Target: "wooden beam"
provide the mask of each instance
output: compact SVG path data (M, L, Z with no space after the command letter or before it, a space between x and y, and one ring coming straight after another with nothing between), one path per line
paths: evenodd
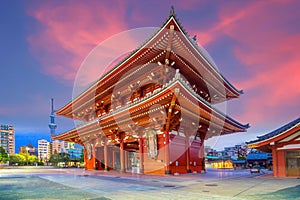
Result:
M172 43L174 31L174 25L170 25L169 34L168 42L166 50L167 51L166 53L165 60L165 64L168 65L169 65L169 62L168 64L170 56L172 47Z
M190 130L188 133L185 133L185 141L186 157L186 167L187 173L191 173L192 172L190 166L190 136L189 132L190 134Z
M172 98L171 103L168 110L167 118L165 131L168 132L170 131L170 123L173 109L176 103L177 95L178 95L180 91L179 88L175 88L174 94L173 94Z
M139 168L140 174L144 174L144 150L143 152L144 147L143 146L144 144L142 135L140 135L139 138L139 152L140 164Z
M292 141L282 142L276 143L276 147L279 148L283 147L287 145L300 144L300 141L298 140L294 140Z
M172 173L170 169L170 157L169 140L170 124L172 113L174 107L176 103L177 96L179 93L179 88L175 88L174 94L173 94L172 98L171 103L168 110L167 118L165 132L165 174L170 174Z
M104 144L104 159L105 171L108 171L109 170L108 161L108 151L107 140L105 137Z

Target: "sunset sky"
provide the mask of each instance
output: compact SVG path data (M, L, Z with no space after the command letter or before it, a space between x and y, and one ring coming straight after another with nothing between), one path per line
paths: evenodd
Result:
M3 1L0 8L0 20L1 24L0 39L1 94L0 103L0 124L12 124L15 128L18 147L31 141L35 144L37 138L49 138L49 129L50 99L55 97L55 108L59 109L71 100L75 76L82 62L92 49L102 42L116 34L130 29L146 27L160 27L168 16L172 4L175 8L175 12L181 23L191 37L197 34L197 42L207 50L221 72L235 87L244 91L240 98L228 102L227 114L237 120L245 124L250 122L251 128L245 133L240 133L220 138L215 148L226 145L232 145L251 140L258 136L273 130L287 123L300 116L300 1L295 0L251 1L228 0L206 1L191 0L181 1L162 1L158 0L148 1L131 0L87 1L72 0L68 1L40 1ZM74 125L72 121L59 116L56 120L58 133L71 129Z

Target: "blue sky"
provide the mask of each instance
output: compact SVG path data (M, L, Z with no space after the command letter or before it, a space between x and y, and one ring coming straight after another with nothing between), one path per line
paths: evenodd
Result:
M50 99L54 97L56 110L70 101L72 97L73 84L76 73L85 57L97 44L118 33L132 28L160 26L168 16L171 5L175 5L175 11L182 24L191 36L197 35L198 42L206 48L224 76L239 89L243 89L245 93L240 99L231 100L228 104L228 114L242 123L250 123L251 127L248 132L225 137L219 141L218 146L230 145L254 138L278 127L298 117L300 108L299 58L300 48L299 1L187 1L84 1L5 1L0 8L0 20L1 24L0 41L1 92L0 105L0 123L14 125L16 134L17 146L28 144L30 140L34 143L39 138L49 138L49 129ZM59 116L56 120L58 127L56 132L60 133L73 127L73 121Z

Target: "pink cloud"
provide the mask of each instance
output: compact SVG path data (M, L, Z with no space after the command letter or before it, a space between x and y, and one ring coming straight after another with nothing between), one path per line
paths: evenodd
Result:
M271 121L279 116L290 119L299 115L300 84L299 80L300 68L300 32L295 23L295 19L299 19L300 15L296 8L299 2L295 1L279 1L270 2L266 1L261 1L247 2L247 5L233 4L230 7L230 2L225 4L221 4L219 8L219 21L206 30L194 30L193 32L197 34L201 45L206 46L219 41L223 36L233 39L232 46L233 54L244 69L248 76L240 75L244 78L236 77L227 77L236 87L245 91L245 93L240 100L239 104L242 104L242 108L236 110L233 114L237 118L255 125L263 125L267 119Z
M241 99L242 108L233 116L256 125L265 123L265 118L273 118L280 113L284 113L291 107L295 108L299 107L300 91L298 77L299 72L300 32L295 27L300 14L297 10L297 1L252 1L246 3L228 2L218 5L218 20L205 30L197 29L188 31L198 35L199 44L206 46L216 42L224 36L231 38L233 54L243 68L248 77L227 77L237 88L242 89L246 92ZM65 2L59 5L54 5L47 2L28 11L41 25L39 34L31 35L28 39L32 52L41 63L43 72L66 81L73 81L80 65L91 50L102 41L128 28L125 22L126 10L126 5L121 1L112 8L110 4L101 2L94 2L88 5L82 2ZM133 12L129 16L131 20L139 22L149 20L152 16L143 16L139 6L133 6ZM178 4L175 9L193 9L198 2L191 1L183 7ZM292 115L299 111L293 109Z
M45 2L28 10L29 14L33 16L39 23L39 33L29 36L28 40L32 54L41 62L43 72L51 75L63 80L70 81L74 80L77 70L84 59L93 48L102 41L114 34L126 29L126 25L123 20L125 13L123 4L120 1L112 10L111 5L100 2L95 2L87 4L78 0L76 3L70 2L64 2L63 4L55 5L50 2Z
M236 81L239 88L243 88L246 92L244 102L244 112L240 117L247 120L256 125L265 123L266 119L272 120L281 115L286 115L284 117L291 117L287 114L298 116L300 110L291 110L290 108L300 107L299 103L300 95L300 85L299 81L300 65L300 46L300 32L288 30L293 28L292 22L294 18L300 18L299 12L292 12L295 2L276 1L271 4L263 1L259 1L252 4L242 11L228 10L221 12L221 24L227 24L222 29L224 33L234 39L237 43L233 49L234 54L240 63L244 65L249 73L248 78ZM290 114L285 111L290 109ZM281 13L284 7L285 13ZM239 17L229 17L233 15ZM250 93L247 97L247 91Z

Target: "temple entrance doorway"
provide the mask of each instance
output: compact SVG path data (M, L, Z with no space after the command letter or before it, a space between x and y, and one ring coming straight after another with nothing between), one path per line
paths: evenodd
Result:
M114 152L113 157L114 163L113 164L113 168L116 170L120 170L121 169L120 158L120 152Z
M132 173L137 173L141 172L139 170L140 162L139 157L139 153L133 152L129 152L128 155L129 164L128 171Z
M300 177L300 151L290 151L286 152L286 176L293 177Z
M103 170L105 169L104 160L104 156L103 147L96 147L95 150L95 158L96 156L95 165L95 169L98 170Z

